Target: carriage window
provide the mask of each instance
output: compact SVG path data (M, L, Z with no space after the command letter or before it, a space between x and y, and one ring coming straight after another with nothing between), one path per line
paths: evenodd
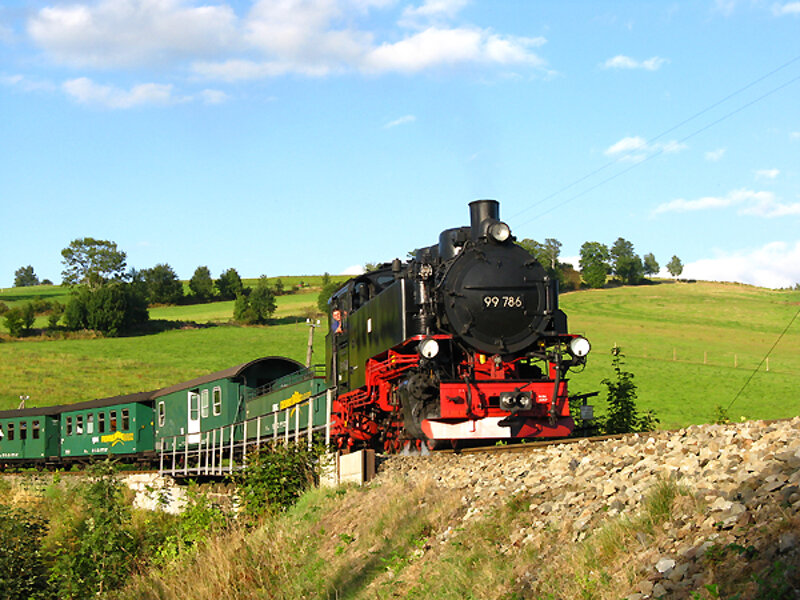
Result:
M213 389L213 415L221 415L221 410L222 398L221 387L218 386Z
M33 439L40 439L40 421L33 421L32 424L32 435Z
M7 427L8 439L9 441L13 441L15 437L15 427L13 423L9 423Z
M78 414L75 418L75 422L76 434L78 435L82 435L84 431L83 430L83 416Z
M189 419L196 422L199 418L199 396L196 392L191 392L189 402Z
M25 422L20 422L20 440L26 440L27 438L27 423Z
M110 411L109 414L109 430L113 432L117 430L117 412L115 411Z
M4 435L3 426L4 425L0 424L0 440L1 442L5 434Z
M68 416L67 416L65 421L65 425L66 435L68 436L72 435L72 417Z
M105 413L100 412L102 413L98 413L98 433L104 433L105 431Z
M209 389L204 389L201 393L201 417L206 419L209 415Z
M160 401L158 407L158 427L164 427L165 423L166 412L165 407L165 401Z
M129 409L121 409L121 430L130 430L130 418Z
M94 432L94 414L87 414L86 421L86 433L89 434L93 434Z

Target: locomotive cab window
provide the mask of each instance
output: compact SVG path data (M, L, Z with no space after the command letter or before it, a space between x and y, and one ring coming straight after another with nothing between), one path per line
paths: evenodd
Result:
M130 429L130 414L129 409L121 409L121 429L126 431Z
M213 390L213 413L216 417L221 414L222 402L222 392L221 387L217 386Z

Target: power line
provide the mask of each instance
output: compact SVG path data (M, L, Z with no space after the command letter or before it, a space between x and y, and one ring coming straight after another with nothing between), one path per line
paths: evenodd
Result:
M726 412L730 410L735 401L737 400L767 359L787 332L800 313L800 308L798 310L778 337L770 349L753 371L727 407Z
M525 225L561 207L630 171L666 152L666 148L660 148L640 161L576 194L563 201L552 206L547 210L520 224ZM682 143L737 114L777 92L800 80L800 74L792 79L768 91L760 96L696 130L680 139L677 143ZM595 173L615 164L630 154L632 151L613 162L599 169ZM529 207L530 209L556 194L550 196ZM580 181L587 178L592 174L584 177Z
M800 55L798 55L758 78L754 80L678 123L672 126L646 141L648 145L710 111L796 62L800 60ZM630 157L636 151L632 148L615 159L588 173L524 208L511 216L512 220L531 209L561 194L588 179ZM579 194L523 223L523 225L528 223L599 187L645 162L664 153L665 149L661 148L641 161L585 190ZM685 137L681 142L686 140L748 107L797 80L797 78L767 93L762 96Z

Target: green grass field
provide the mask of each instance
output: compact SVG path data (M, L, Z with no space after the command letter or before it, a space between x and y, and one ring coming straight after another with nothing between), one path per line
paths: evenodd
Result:
M594 347L585 371L571 375L572 393L604 390L600 380L611 375L611 347L618 345L626 356L626 368L635 374L641 408L655 410L664 429L714 420L719 405L733 418L780 418L800 415L800 320L796 321L770 354L768 372L762 360L800 308L800 291L778 291L728 284L666 284L573 292L561 296L561 307L568 315L571 332L586 334ZM305 320L316 301L316 290L279 297L273 325L262 327L229 326L233 302L151 308L152 319L197 323L202 325L145 336L125 338L54 340L35 339L0 343L0 408L15 408L22 393L31 396L27 406L65 403L153 389L267 355L285 355L304 362L308 332ZM63 287L3 291L0 299L8 304L31 296L64 293ZM314 362L324 362L324 326L315 335ZM304 277L303 281L318 285L318 278Z

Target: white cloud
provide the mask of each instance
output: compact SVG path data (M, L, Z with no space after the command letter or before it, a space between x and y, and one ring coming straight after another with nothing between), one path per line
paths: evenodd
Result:
M800 140L800 132L791 132L790 135L790 139L794 141L795 140Z
M618 159L633 162L639 162L645 159L649 155L660 153L675 153L683 150L688 147L684 144L674 140L662 143L651 143L639 136L623 138L605 150L604 155L611 157L617 157Z
M692 262L685 265L681 277L701 280L720 281L733 281L771 288L780 288L791 287L800 282L800 240L792 243L776 241L759 248L743 250L727 253L717 252L715 257Z
M711 162L717 162L722 159L726 151L726 148L720 148L715 150L711 151L705 153L705 159Z
M293 73L314 77L344 72L384 73L394 71L411 73L430 68L468 64L544 68L545 62L532 50L546 43L543 38L509 36L476 27L450 27L442 22L458 14L468 0L426 0L417 6L407 8L405 14L438 22L419 31L404 31L402 22L393 30L387 30L381 41L374 32L360 27L369 11L389 8L398 0L256 0L246 14L238 17L230 3L211 4L212 0L100 0L91 3L85 0L74 4L60 4L40 9L26 22L29 36L52 60L73 66L99 68L188 65L194 73L206 78L230 81L273 77Z
M765 179L774 180L781 172L777 169L762 169L755 172L756 179Z
M56 90L57 86L50 81L37 79L22 75L17 74L8 76L0 76L0 83L12 87L17 88L26 92L33 92L40 91L51 92Z
M417 118L413 115L406 115L395 120L389 122L384 125L384 129L389 129L401 125L415 122Z
M468 0L425 0L420 6L407 6L404 10L400 22L401 26L415 28L419 28L423 22L428 24L434 21L440 21L453 18L468 4Z
M544 38L527 38L497 35L485 30L473 28L444 29L435 27L430 28L394 43L385 43L370 50L364 58L362 65L367 71L376 72L398 71L411 73L443 65L454 65L472 63L511 65L527 65L544 68L545 62L530 50L545 43Z
M209 89L205 89L200 92L200 97L204 103L209 104L220 104L225 102L229 99L229 95L224 92L220 90Z
M669 62L668 60L657 56L642 61L623 55L618 55L605 61L601 66L606 69L642 69L650 71L654 71L659 69L665 64Z
M98 84L87 78L83 77L66 81L62 86L63 90L71 97L80 103L119 109L125 109L148 104L166 105L187 100L187 98L176 98L172 92L172 85L150 83L133 86L130 90L126 90L112 86Z
M353 265L344 269L340 274L343 275L355 276L363 274L365 271L364 265Z
M32 39L54 59L68 64L103 68L168 62L179 58L209 56L231 46L237 38L235 13L228 5L191 7L181 0L103 0L95 5L77 4L43 8L28 20L27 29Z
M691 212L695 211L738 207L738 214L766 218L800 215L800 203L785 204L779 201L771 191L756 191L744 189L730 191L726 196L718 197L711 196L703 197L693 200L677 199L661 204L654 211L654 215L671 212Z
M795 1L782 4L774 4L772 9L774 15L778 16L789 15L800 15L800 2Z

